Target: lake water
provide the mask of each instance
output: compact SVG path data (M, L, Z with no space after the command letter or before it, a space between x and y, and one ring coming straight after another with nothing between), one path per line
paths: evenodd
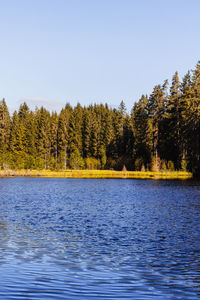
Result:
M0 299L200 299L200 185L196 182L136 180L91 179L15 178L0 179Z

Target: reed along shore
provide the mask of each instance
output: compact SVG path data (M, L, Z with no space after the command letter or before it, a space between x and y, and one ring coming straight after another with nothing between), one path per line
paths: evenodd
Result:
M156 172L150 171L125 171L103 170L63 170L59 171L43 170L0 170L0 177L36 177L59 178L106 178L133 179L192 179L192 173L183 171L160 171Z

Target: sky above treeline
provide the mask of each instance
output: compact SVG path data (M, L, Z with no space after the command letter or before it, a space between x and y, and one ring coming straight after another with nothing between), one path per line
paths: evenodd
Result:
M178 71L181 79L189 69L193 69L200 58L200 17L200 0L64 0L0 0L0 99L5 98L11 112L25 101L32 108L43 105L48 109L58 111L68 102L73 106L79 102L82 106L97 103L108 103L110 107L117 108L123 99L129 112L136 100L137 102L142 94L150 94L155 84L162 84L165 79L171 80L174 73Z

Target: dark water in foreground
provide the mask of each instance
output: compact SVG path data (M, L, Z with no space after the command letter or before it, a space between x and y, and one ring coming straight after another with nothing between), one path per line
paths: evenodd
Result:
M137 180L70 179L14 178L12 179L0 179L0 299L155 299L200 299L200 185L190 182Z

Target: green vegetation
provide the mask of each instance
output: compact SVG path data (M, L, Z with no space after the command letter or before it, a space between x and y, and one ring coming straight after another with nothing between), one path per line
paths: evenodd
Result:
M67 174L78 174L77 177L84 177L88 174L97 174L97 177L109 177L112 173L111 177L123 176L130 178L139 176L152 177L171 177L183 174L186 178L189 174L176 171L188 171L198 178L200 175L200 61L193 70L187 73L181 82L176 71L173 77L171 85L166 81L161 85L156 85L149 96L143 95L134 105L130 115L126 113L125 103L122 101L118 109L112 109L107 104L93 105L82 107L79 103L74 107L67 103L60 113L46 111L44 107L31 111L25 102L10 116L6 103L4 99L0 102L0 169L2 174L14 169L18 173L22 170L40 170L38 174L43 174L45 169L48 174L53 174L57 177L61 173L65 178ZM119 174L113 171L123 170L128 172ZM90 171L95 169L102 170L102 172ZM133 173L127 171L143 171ZM70 171L67 169L83 171Z

